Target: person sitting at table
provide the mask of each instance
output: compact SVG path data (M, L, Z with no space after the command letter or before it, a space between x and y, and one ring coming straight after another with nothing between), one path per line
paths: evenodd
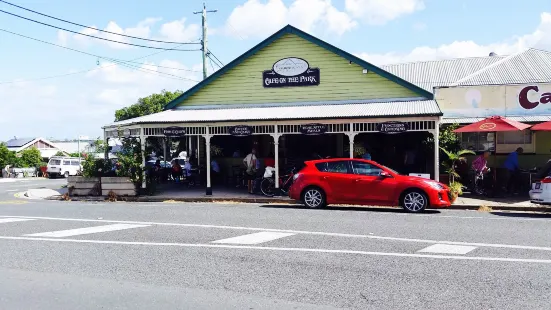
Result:
M178 161L179 160L174 160L172 166L172 175L173 179L177 182L179 182L182 175L182 168Z
M510 192L514 194L518 194L518 186L520 178L520 171L518 159L518 155L523 153L523 148L519 147L513 152L508 155L503 165L505 171L504 180L505 188L506 192Z
M218 183L218 182L220 178L220 167L218 163L214 158L211 162L211 176L212 182L213 184Z
M476 187L481 186L487 188L490 184L491 179L488 175L490 170L487 166L487 160L490 155L490 151L484 151L481 155L477 156L472 162L471 167L475 174L474 178L475 184L472 184ZM476 184L477 180L481 180L482 182Z
M487 160L490 154L490 152L489 151L485 151L475 159L472 163L472 169L478 174L484 174L486 173L490 170L487 166Z

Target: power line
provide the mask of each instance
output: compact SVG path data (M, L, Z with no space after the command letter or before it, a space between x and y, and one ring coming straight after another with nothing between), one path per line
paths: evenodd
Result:
M53 19L74 25L107 33L135 39L147 41L160 43L175 44L199 44L201 43L185 42L176 42L157 40L150 39L138 37L117 33L99 29L66 20L49 15L32 10L12 3L2 0L0 2L28 11L33 13Z
M221 66L215 61L213 59L210 54L207 54L207 56L210 62L211 62L211 67L213 62L215 65L216 63L217 67L221 68Z
M212 70L213 73L216 71L213 65L213 62L211 58L209 56L209 60Z
M198 81L171 74L165 72L152 70L125 63L126 61L113 58L106 57L86 52L63 46L49 42L27 36L6 30L0 28L0 32L1 31L22 37L36 41L46 44L51 45L86 55L114 62L123 66L138 69L143 72L143 70L154 72L159 74L163 74L179 78L180 79L188 80L198 82ZM89 70L82 71L75 73L71 73L60 75L61 76L65 76L80 73L96 70L95 69L91 69ZM58 76L52 76L48 77L35 79L38 80L53 78ZM160 52L151 55L145 56L140 58L143 58L157 54L162 53ZM0 84L5 84L12 83L14 82L5 82ZM175 67L171 69L176 69Z
M213 54L211 50L208 51L210 55L211 55L217 60L220 65L218 66L222 67L225 65Z
M133 46L145 48L162 50L185 51L198 51L199 49L188 50L178 49L169 49L165 48L148 46L144 45L129 43L99 37L78 32L63 28L48 24L35 20L28 18L15 14L1 10L0 11L0 12L17 17L23 19L36 23L40 24L57 29L85 36L93 38L107 41L115 43Z

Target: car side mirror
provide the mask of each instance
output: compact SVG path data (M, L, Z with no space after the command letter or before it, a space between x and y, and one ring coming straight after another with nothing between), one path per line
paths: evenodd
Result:
M380 173L380 177L383 178L388 178L392 177L388 172L384 171L383 171Z

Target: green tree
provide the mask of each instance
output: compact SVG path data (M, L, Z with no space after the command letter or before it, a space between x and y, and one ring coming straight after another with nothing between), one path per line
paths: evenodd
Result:
M40 152L37 148L33 147L33 148L26 149L20 152L20 156L21 164L25 167L41 167L39 166L43 163L42 156Z
M131 106L120 109L115 112L115 121L120 121L156 113L161 112L167 104L182 94L184 92L177 90L174 92L164 90L158 94L153 94L149 96L143 98L139 98L137 103L131 105Z
M9 164L10 154L11 152L4 143L0 143L0 169L4 168L5 166Z
M461 143L459 135L453 132L460 126L457 124L454 124L441 128L439 136L439 146L449 152L459 152L461 149Z
M65 155L62 151L58 151L54 156L65 156Z

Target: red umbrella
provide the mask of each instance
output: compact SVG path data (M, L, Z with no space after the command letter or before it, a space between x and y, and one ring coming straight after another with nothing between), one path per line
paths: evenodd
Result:
M522 131L532 126L527 124L526 124L499 116L493 116L480 121L454 130L454 132L458 133L467 132L492 132L515 131Z
M536 131L551 131L551 121L547 121L547 122L537 124L532 127L531 126L531 130Z

